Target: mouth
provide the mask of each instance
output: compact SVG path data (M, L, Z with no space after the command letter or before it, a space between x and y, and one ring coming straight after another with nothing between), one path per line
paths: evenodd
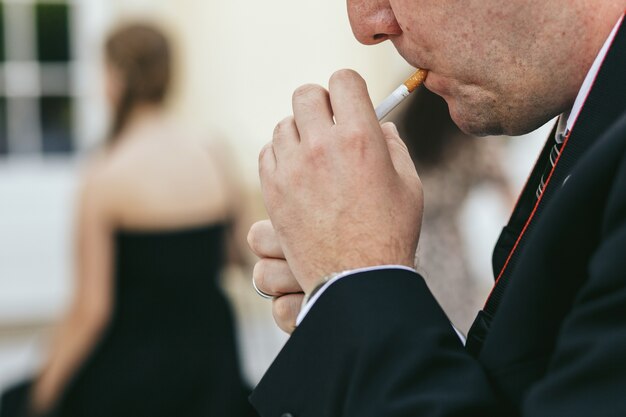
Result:
M416 68L427 70L428 74L423 84L430 91L445 98L448 94L450 85L446 77L438 74L433 68L429 67L428 63L413 54L408 53L409 49L405 49L400 38L392 38L391 41L399 54L407 63Z
M429 90L445 99L450 96L451 92L451 81L445 77L431 71L430 71L423 85Z

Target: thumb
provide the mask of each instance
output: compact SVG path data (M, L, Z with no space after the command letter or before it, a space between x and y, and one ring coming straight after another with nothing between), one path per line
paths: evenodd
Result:
M382 130L390 156L395 169L401 177L408 175L416 176L415 167L406 145L400 137L396 125L390 122L387 122L381 125Z

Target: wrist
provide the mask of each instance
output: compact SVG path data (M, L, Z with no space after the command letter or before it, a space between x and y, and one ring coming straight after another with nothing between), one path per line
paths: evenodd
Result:
M354 269L332 274L319 279L317 285L313 286L310 292L305 293L305 296L302 302L301 309L296 321L296 327L300 324L309 311L320 297L322 297L327 288L332 287L334 283L345 278L363 273L393 269L397 269L409 271L417 275L418 277L415 267L401 264L387 264L383 265L379 265Z
M409 270L416 273L416 267L412 264L409 265L405 263L396 263L394 264L382 264L363 267L353 268L331 273L323 276L323 277L313 281L307 288L303 288L305 295L303 301L303 306L314 297L316 293L330 281L343 276L369 271L383 269L402 269Z
M309 291L305 291L305 295L303 299L302 306L306 305L312 297L314 297L317 292L327 283L334 278L338 276L350 272L348 271L337 272L331 273L326 275L320 279L319 278L315 284L311 287L310 287Z
M325 283L340 275L345 275L356 272L387 267L398 267L416 271L415 258L414 256L409 259L387 259L370 259L365 261L347 262L343 262L330 267L320 268L316 270L311 269L307 272L303 271L296 272L297 270L294 266L294 272L306 297L308 295L309 299L312 295L312 292Z

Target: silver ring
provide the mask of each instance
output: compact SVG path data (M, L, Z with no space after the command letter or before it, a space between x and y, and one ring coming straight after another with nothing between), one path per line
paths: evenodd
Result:
M257 287L253 276L252 279L252 285L257 294L263 298L268 299L274 299L274 297L262 291Z

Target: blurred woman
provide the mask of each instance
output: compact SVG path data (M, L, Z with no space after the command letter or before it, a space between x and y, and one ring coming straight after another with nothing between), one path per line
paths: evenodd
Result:
M240 374L231 311L215 280L224 261L226 241L237 210L236 186L217 147L210 145L200 137L184 131L167 116L164 106L172 74L170 47L166 38L156 29L146 25L132 25L117 30L106 42L106 86L113 117L110 140L86 173L79 204L77 248L77 282L74 301L58 332L49 360L30 391L30 409L33 415L132 417L151 416L252 416Z

